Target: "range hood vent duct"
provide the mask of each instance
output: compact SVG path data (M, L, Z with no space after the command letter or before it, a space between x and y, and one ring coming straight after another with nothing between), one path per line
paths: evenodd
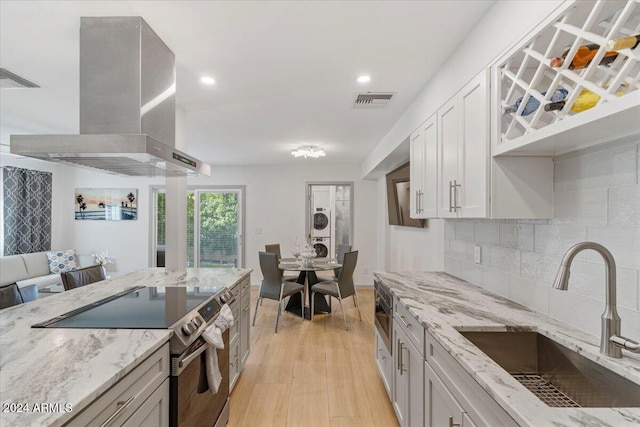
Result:
M354 108L385 108L391 100L394 94L395 93L374 93L369 92L365 93L359 93L356 98L354 102Z
M130 176L157 176L210 175L210 165L175 149L175 55L141 17L82 17L80 30L80 135L12 135L10 151L15 154L53 161L63 162L114 174Z

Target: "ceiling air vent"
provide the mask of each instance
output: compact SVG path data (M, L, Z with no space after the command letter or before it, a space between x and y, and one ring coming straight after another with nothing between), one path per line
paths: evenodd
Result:
M40 86L21 77L5 69L0 67L0 88L3 89L29 88L39 88Z
M358 94L354 102L354 108L383 108L389 103L394 93L373 93L369 92Z

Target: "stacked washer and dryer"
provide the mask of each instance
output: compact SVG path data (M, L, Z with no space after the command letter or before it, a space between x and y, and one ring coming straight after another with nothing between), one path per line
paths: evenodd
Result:
M332 226L331 225L331 212L330 208L316 207L313 213L313 220L311 236L312 244L319 258L328 257L333 253L333 249L331 243Z

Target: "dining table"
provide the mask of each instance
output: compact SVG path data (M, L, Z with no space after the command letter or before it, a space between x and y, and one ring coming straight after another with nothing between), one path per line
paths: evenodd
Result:
M281 258L279 265L280 270L299 272L297 282L304 285L303 297L299 294L295 294L290 297L285 309L287 311L298 315L303 316L307 319L311 319L311 290L313 285L321 281L318 278L316 272L321 271L332 271L343 267L333 258L326 258L312 259L308 264L294 258ZM314 299L314 314L325 313L331 313L331 308L323 294L315 294Z

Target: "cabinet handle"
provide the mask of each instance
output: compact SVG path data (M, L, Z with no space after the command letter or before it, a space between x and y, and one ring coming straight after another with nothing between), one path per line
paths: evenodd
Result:
M398 356L397 357L397 370L400 370L401 362L401 358L400 345L401 347L400 341L401 340L397 339Z
M101 427L106 427L112 423L123 411L125 411L128 406L132 403L136 396L132 396L125 401L118 401L116 405L120 407L102 424L101 423Z
M415 207L416 213L418 213L420 212L419 205L419 190L416 190L415 199Z
M453 416L450 416L449 419L449 427L459 427L462 425L459 423L454 423L453 420Z
M449 181L449 212L453 212L452 197L453 183L452 181Z
M453 208L454 212L457 212L460 207L459 205L458 207L458 187L461 187L461 184L457 184L457 182L455 179L453 182L454 204Z
M422 213L423 213L424 209L423 208L422 196L425 194L423 192L419 190L418 193L418 200L419 212Z
M401 320L405 327L410 328L412 327L412 324L406 322L405 317L402 315L399 316Z
M403 373L403 372L407 372L407 370L408 369L404 368L404 362L403 351L405 348L404 344L400 342L399 355L401 361L399 371L400 369L400 375L404 374Z

